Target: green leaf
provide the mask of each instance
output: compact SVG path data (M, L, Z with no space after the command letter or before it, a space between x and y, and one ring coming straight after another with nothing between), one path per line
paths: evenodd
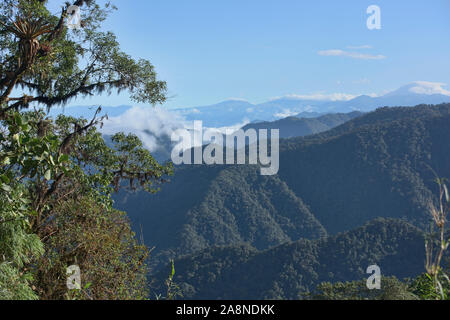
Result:
M9 184L10 183L10 179L5 175L1 175L3 176L0 176L1 181L6 184Z
M69 161L69 156L67 154L63 154L59 156L59 162L65 162Z
M23 124L21 115L18 113L17 112L14 116L16 124L19 126L23 126L21 125Z
M175 274L175 271L174 260L171 260L171 274L169 275L169 279L172 280Z
M20 197L20 202L22 202L24 204L29 204L33 202L29 199L22 197L21 199Z
M87 283L84 287L84 290L90 289L88 288L91 287L92 283L91 282Z

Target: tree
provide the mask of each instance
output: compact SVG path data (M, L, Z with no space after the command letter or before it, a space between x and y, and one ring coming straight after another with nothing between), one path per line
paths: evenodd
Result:
M32 259L40 256L43 252L43 245L38 236L30 232L30 227L28 218L31 214L31 210L28 206L28 200L23 196L26 191L23 186L16 184L4 184L5 178L1 176L2 180L0 196L0 300L11 299L15 300L30 299L37 299L38 297L32 289L31 284L33 277L29 271L24 268Z
M59 16L53 15L47 8L45 0L4 0L0 6L0 119L7 117L7 111L25 109L36 103L50 107L57 105L63 105L75 97L93 95L98 93L128 90L132 99L139 102L158 103L165 101L166 83L157 80L153 65L149 61L141 59L136 61L126 54L120 51L119 45L113 33L100 31L100 27L110 11L116 9L108 3L102 8L93 0L77 0L72 3L81 9L82 28L78 30L69 30L66 26L66 20L69 15L70 3L65 3Z
M0 299L61 299L66 298L101 299L136 299L145 297L148 249L137 241L124 214L112 209L111 194L120 188L141 189L156 193L159 184L165 182L165 176L172 174L172 164L159 165L136 136L119 133L112 137L112 145L107 145L98 130L105 118L97 118L100 108L91 121L60 116L57 120L49 119L43 111L25 112L31 107L43 106L49 109L57 105L63 105L75 97L127 90L134 101L156 104L165 101L166 83L156 79L154 68L149 61L133 59L121 51L113 33L100 31L101 24L114 7L107 3L103 8L93 0L65 2L58 17L50 13L45 0L4 0L0 5L0 257ZM68 292L65 287L66 267L76 263L81 265L86 286L80 295ZM71 13L69 9L72 4L82 9L82 29L68 30L65 22Z
M104 267L105 258L109 269L115 266L115 281L100 280L95 282L88 297L129 298L143 297L143 290L132 289L135 284L130 277L142 284L146 274L145 262L147 251L135 241L126 219L112 208L111 194L119 188L143 188L150 192L156 192L159 184L165 181L164 177L173 173L171 164L161 165L157 163L136 136L119 133L112 137L113 146L108 147L94 125L96 122L61 116L53 123L45 119L43 112L30 112L24 114L16 113L3 122L5 130L0 136L1 153L0 158L0 176L3 197L7 199L0 213L0 238L6 239L3 251L4 265L14 266L16 274L24 274L25 269L36 276L34 286L41 298L63 298L64 294L54 288L60 288L66 267L72 264L82 263L86 268L86 274L98 274ZM121 283L125 286L118 290L104 287L108 284L116 286ZM33 279L24 276L21 284L25 285ZM0 283L1 287L7 288L11 286ZM43 256L42 243L46 248Z
M118 299L122 300L131 299L144 299L148 297L146 260L148 255L148 249L137 241L131 229L125 213L99 205L89 197L83 197L62 202L54 208L58 213L48 227L53 234L44 241L46 249L45 253L38 261L36 273L36 287L41 299L99 299L103 300ZM82 290L67 290L65 279L67 266L76 265L81 269ZM59 278L63 281L54 281Z

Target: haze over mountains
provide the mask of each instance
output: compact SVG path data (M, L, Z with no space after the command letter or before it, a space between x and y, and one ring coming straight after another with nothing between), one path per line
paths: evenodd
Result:
M359 96L349 100L339 101L328 101L319 94L316 99L307 99L307 97L295 96L291 96L279 98L260 104L255 105L246 101L234 100L225 101L214 105L202 107L183 109L177 109L176 111L185 116L187 120L202 120L206 126L227 126L242 122L246 120L250 122L255 121L271 121L291 116L295 116L301 113L317 113L321 114L332 113L346 113L354 111L368 112L384 106L412 106L420 104L437 104L446 102L450 102L450 93L441 88L441 84L426 82L414 82L387 94L377 97L373 97L365 95Z
M175 109L166 109L162 107L138 107L124 106L114 107L102 106L102 114L108 114L109 120L105 121L102 131L106 136L121 131L137 134L145 145L155 156L158 161L163 161L167 160L174 145L171 141L171 134L181 128L191 129L195 120L202 120L204 127L223 133L228 129L236 130L244 126L262 128L261 122L267 122L280 121L262 125L268 128L279 126L283 138L317 133L330 129L350 119L346 116L328 115L332 113L346 113L355 115L354 111L367 112L383 106L413 106L419 104L436 104L450 101L450 92L444 89L441 83L419 81L404 86L394 91L378 97L364 96L353 97L349 95L338 94L330 95L321 94L306 96L291 96L279 98L257 105L241 100L229 100L214 105L193 108ZM54 116L62 112L67 115L90 118L94 115L96 107L68 107L64 109L52 109L49 115ZM208 142L200 141L194 141L194 147ZM325 115L334 119L317 118ZM297 124L296 118L301 118Z
M327 95L321 94L305 96L294 95L278 98L259 104L253 104L244 100L228 100L212 105L188 108L170 109L159 108L155 111L163 110L172 114L181 122L185 121L202 120L205 127L221 127L241 125L252 122L277 120L291 116L310 117L328 113L346 113L354 111L367 112L383 106L414 106L420 104L436 104L450 102L450 92L442 88L443 84L433 82L417 81L404 86L396 90L380 96L372 96L364 95L352 97L351 95ZM68 107L63 110L66 115L82 116L89 118L95 113L95 107ZM111 117L123 117L134 107L128 106L111 107L103 106L103 113L107 113ZM55 115L63 111L56 108L51 111L50 115ZM122 120L123 128L132 127L132 124ZM151 112L146 116L152 116ZM139 122L140 118L135 120Z

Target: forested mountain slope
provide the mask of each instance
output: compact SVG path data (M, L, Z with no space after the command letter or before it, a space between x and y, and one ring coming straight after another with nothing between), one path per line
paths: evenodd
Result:
M363 115L363 113L354 111L356 112L344 113L328 114L317 117L309 118L288 117L277 121L252 123L247 125L243 128L244 130L251 129L280 129L280 138L289 138L305 136L322 132L329 130L359 116Z
M336 128L318 135L282 140L281 145L279 175L263 178L255 166L185 166L176 169L172 181L163 187L161 192L153 196L141 194L118 194L116 206L128 212L138 232L141 224L144 238L147 245L156 247L153 258L154 265L167 264L168 258L191 253L216 245L235 245L245 243L262 250L302 238L315 239L327 234L334 234L356 228L378 217L402 218L420 228L429 227L427 205L435 193L432 168L442 177L450 177L450 104L435 106L419 106L412 108L383 108L352 120Z
M423 236L419 229L406 222L393 219L378 219L359 228L324 239L312 241L304 239L260 252L248 246L213 247L191 256L187 256L175 261L176 271L175 282L180 286L184 299L300 299L305 292L313 290L319 283L326 281L330 282L360 280L368 277L366 270L368 266L375 264L380 267L383 276L395 276L401 279L415 276L423 271L425 258ZM153 289L157 292L169 271L165 268L154 278Z
M428 226L427 205L435 190L434 177L431 168L441 177L450 177L450 104L437 106L420 106L413 108L385 108L353 120L337 128L317 136L287 140L282 147L279 176L311 209L313 213L331 234L356 227L367 221L379 216L404 218L422 227Z
M195 252L213 245L225 245L243 243L248 243L259 249L264 249L301 238L315 239L326 235L326 231L300 199L276 176L261 176L257 166L212 166L204 167L181 168L176 171L174 180L164 187L162 192L154 195L134 194L127 194L124 203L135 225L141 225L145 241L156 248L153 263L166 262L169 257Z

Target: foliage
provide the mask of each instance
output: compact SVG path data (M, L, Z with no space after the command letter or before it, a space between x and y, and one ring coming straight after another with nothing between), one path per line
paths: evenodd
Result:
M48 227L54 233L44 241L47 251L38 261L36 273L36 285L41 299L63 299L69 294L64 280L55 283L55 279L66 279L66 266L77 265L81 271L83 286L90 285L81 291L80 299L108 300L113 299L143 299L148 297L146 282L148 248L137 242L125 214L107 207L102 207L89 198L80 198L63 202L54 209L58 212L55 218Z
M31 233L30 220L32 213L28 205L30 201L23 196L26 192L22 186L15 184L6 184L3 182L0 194L0 300L10 299L17 300L37 299L38 297L31 288L31 284L33 280L33 275L25 267L31 260L40 256L43 252L43 246L37 235ZM4 175L2 180L5 181Z
M436 281L433 277L428 274L422 274L417 277L413 282L411 286L411 291L422 300L435 300L448 299L450 290L450 283L444 272L443 272L438 276L438 280L442 287L442 291L436 287Z
M382 277L381 282L381 290L369 290L366 284L366 280L347 282L339 282L335 283L325 282L318 285L314 292L307 295L307 298L313 300L418 300L418 297L411 293L408 283L402 282L394 277Z
M438 178L435 180L439 187L438 207L431 202L430 203L430 212L435 225L438 229L438 240L434 239L435 234L431 231L430 238L426 242L426 251L427 259L425 267L427 271L425 276L417 280L417 289L423 297L430 299L430 298L446 300L450 299L449 293L450 281L446 271L442 267L443 258L449 246L449 241L446 228L447 220L447 216L450 211L450 195L446 183L446 179ZM436 241L437 243L437 249L433 248Z
M178 297L182 298L183 296L180 287L174 282L175 270L175 264L173 260L171 260L170 265L170 273L165 282L166 289L166 293L165 297L162 297L162 294L156 294L157 301L158 300L174 300L178 298Z
M50 108L55 105L63 105L77 96L86 96L104 92L109 93L127 90L130 94L131 98L138 102L159 103L165 100L166 83L156 79L156 73L150 61L141 59L136 61L121 51L115 36L112 32L101 31L101 24L115 7L108 2L102 7L94 0L77 0L72 3L64 3L60 15L53 15L47 8L46 1L36 0L4 0L0 6L0 118L4 118L8 110L18 110L27 108L37 103ZM68 10L71 4L79 6L81 10L82 28L78 30L70 30L65 26L69 15Z
M32 107L64 105L73 98L101 93L127 90L134 101L155 104L165 101L166 84L158 79L152 63L144 59L136 60L122 52L113 33L101 31L101 24L115 7L108 2L102 7L94 0L79 0L62 3L62 11L57 15L50 13L45 0L5 0L0 3L0 242L0 299L58 299L67 298L124 299L145 297L145 281L147 249L137 242L123 213L113 210L111 195L127 182L133 191L138 188L155 193L166 176L172 173L171 164L161 165L157 163L136 136L119 133L112 137L112 145L108 147L97 129L104 119L94 117L91 121L62 116L55 120L46 118L43 111L23 112ZM86 282L82 294L67 293L64 288L65 268L72 263L80 263ZM69 30L66 26L71 4L81 8L81 30Z
M18 185L23 192L11 193L10 205L1 209L2 219L6 221L12 217L22 222L21 228L11 236L11 230L3 227L1 237L8 240L6 249L16 256L13 260L19 271L26 264L28 270L37 276L34 283L40 299L60 299L64 297L63 272L68 265L79 263L84 269L86 279L92 282L89 298L136 298L144 296L143 285L146 273L145 262L146 253L144 247L135 242L127 221L112 209L111 194L126 180L133 189L138 186L149 191L155 191L157 184L163 182L165 175L171 174L171 165L159 165L136 137L119 133L113 137L114 146L108 147L95 126L100 120L89 121L61 116L54 122L45 118L42 112L21 113L10 113L3 123L4 127L0 143L2 148L0 176L4 191L14 191L11 186ZM34 255L34 262L30 265L30 253L42 253L42 247L37 236L45 246L45 256ZM28 245L27 239L36 241ZM134 288L138 283L141 289Z

